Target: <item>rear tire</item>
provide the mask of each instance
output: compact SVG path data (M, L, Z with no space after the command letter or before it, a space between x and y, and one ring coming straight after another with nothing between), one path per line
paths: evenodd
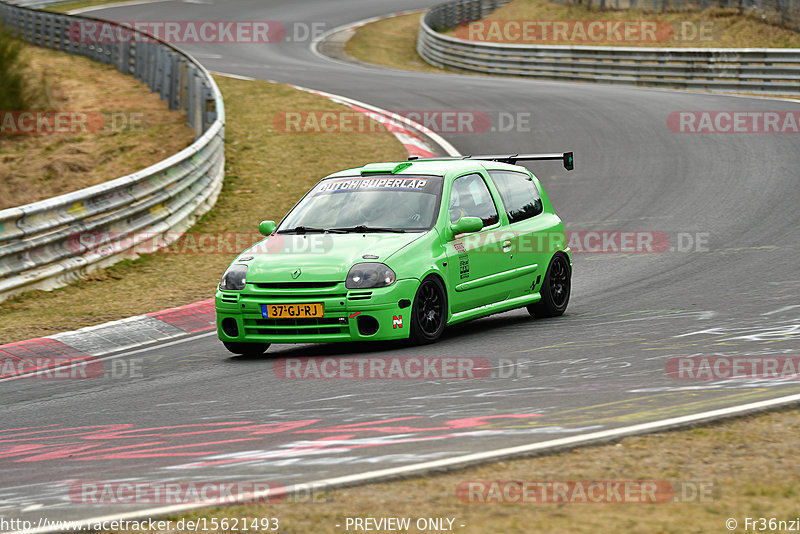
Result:
M571 289L571 271L568 259L564 254L556 254L552 259L546 273L542 287L540 288L541 300L534 304L527 306L528 313L537 318L546 317L554 317L563 315L568 305Z
M270 345L269 343L256 343L234 342L223 342L223 344L227 350L234 354L246 356L260 356L266 352Z
M422 281L416 293L412 307L410 341L413 345L421 345L434 343L440 338L445 328L447 317L447 299L445 289L441 281L437 277L431 276Z

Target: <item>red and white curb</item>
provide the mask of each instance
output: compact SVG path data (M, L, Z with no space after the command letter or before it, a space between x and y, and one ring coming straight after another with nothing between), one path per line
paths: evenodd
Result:
M188 335L209 331L215 328L216 322L213 298L199 302L71 331L23 341L0 345L0 379L32 377L43 377L60 378L56 370L79 364L92 364L96 362L95 357L115 352L139 347Z

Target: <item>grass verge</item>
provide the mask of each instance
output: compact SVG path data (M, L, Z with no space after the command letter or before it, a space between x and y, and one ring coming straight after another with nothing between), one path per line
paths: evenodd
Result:
M66 127L66 133L47 133L46 127L38 125L33 128L44 133L12 133L32 127L33 121L7 120L11 114L5 114L0 137L0 209L26 204L100 183L143 169L190 145L194 138L192 130L187 126L185 113L169 110L167 104L141 82L117 71L114 67L95 62L87 58L26 45L25 51L31 77L44 78L49 96L46 106L35 111L76 113L80 118Z
M122 262L71 285L51 292L34 291L0 303L1 344L45 335L193 302L211 297L222 273L235 254L260 237L257 233L258 222L265 219L279 219L320 178L334 171L374 161L406 159L407 155L403 147L391 133L293 134L281 133L273 127L273 118L283 111L300 110L336 111L347 109L326 99L279 84L216 77L226 103L226 178L217 205L180 240L165 251Z
M422 14L415 13L383 19L361 26L345 44L344 49L345 53L361 61L399 69L427 72L443 72L442 70L427 63L417 54L416 48L418 28Z
M514 0L485 17L483 21L594 21L625 22L647 21L659 23L651 34L632 33L627 38L623 30L609 33L611 39L594 39L589 35L584 39L580 32L574 33L574 29L589 28L585 25L571 29L559 40L552 39L552 31L545 35L534 30L531 41L511 40L504 38L507 33L514 38L514 32L506 32L502 24L487 25L476 34L497 42L514 42L522 44L546 44L653 47L665 46L669 47L792 48L800 47L800 33L770 23L769 19L762 19L761 14L753 10L746 11L728 8L709 8L705 10L682 10L656 13L638 9L619 10L590 8L585 5L564 5L541 0ZM468 37L468 28L461 31L453 30L446 33L453 36ZM502 29L501 34L491 33L492 29ZM603 37L596 29L594 36Z

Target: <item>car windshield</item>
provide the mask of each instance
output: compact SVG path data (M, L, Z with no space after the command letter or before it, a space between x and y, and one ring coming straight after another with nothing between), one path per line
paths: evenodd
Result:
M342 177L323 180L315 186L285 218L278 229L278 233L303 233L329 231L339 232L375 232L426 231L432 227L439 212L442 178L435 176L416 176L374 175L365 177Z

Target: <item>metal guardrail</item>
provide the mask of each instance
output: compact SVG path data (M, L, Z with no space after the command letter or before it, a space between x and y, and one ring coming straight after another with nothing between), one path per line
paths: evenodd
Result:
M128 42L101 44L71 42L69 35L70 25L82 22L99 21L90 17L64 15L15 6L0 0L0 20L20 38L33 44L87 57L108 64L143 81L175 110L186 111L189 125L195 130L196 140L189 148L141 171L94 186L34 203L0 211L0 301L30 289L49 289L62 286L94 269L107 266L127 257L132 257L145 246L150 250L173 241L216 202L224 176L224 107L221 93L207 70L195 60L166 43L148 37Z
M476 20L475 13L486 14L498 6L496 0L457 0L433 8L421 19L416 50L423 59L434 66L462 71L521 76L547 79L730 92L794 95L800 94L800 49L774 49L656 48L506 44L462 40L435 31L454 27L459 23Z
M494 11L498 8L507 4L511 0L485 0L481 1L471 0L455 0L434 7L426 13L425 18L430 27L437 30L443 30L452 28L462 23L480 19Z

